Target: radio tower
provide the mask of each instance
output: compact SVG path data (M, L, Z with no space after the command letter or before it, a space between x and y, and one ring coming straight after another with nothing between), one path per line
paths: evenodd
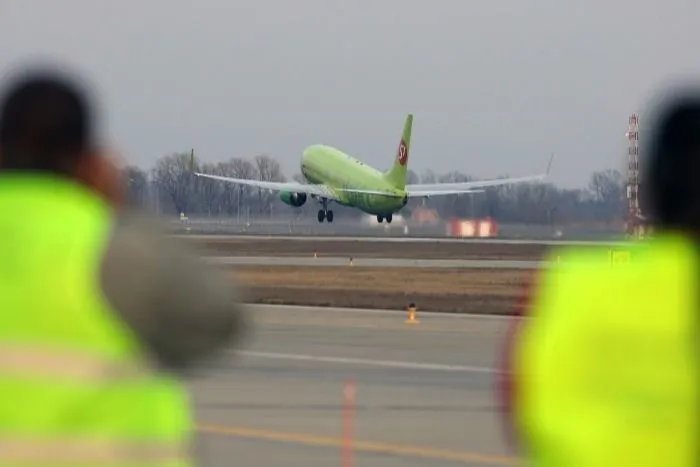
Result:
M637 114L632 114L629 118L628 130L626 136L629 142L628 149L628 173L627 196L627 212L626 231L629 236L639 236L642 222L641 212L639 204L639 152L638 139L639 123Z

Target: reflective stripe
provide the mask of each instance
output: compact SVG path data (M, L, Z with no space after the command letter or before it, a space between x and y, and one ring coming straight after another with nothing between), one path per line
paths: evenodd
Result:
M12 375L18 377L41 377L79 380L89 382L107 382L113 380L144 378L151 376L154 370L143 362L126 362L112 361L93 355L75 350L67 351L65 349L51 348L44 346L14 345L6 343L0 343L0 375L7 376Z
M173 444L139 442L122 442L106 439L77 439L53 440L20 438L14 439L0 436L0 464L13 463L46 463L52 465L57 465L63 463L73 463L78 464L112 462L132 462L139 466L145 463L187 461L185 451L181 446Z
M183 462L187 460L186 449L178 443L160 443L145 441L129 441L110 439L82 438L50 439L0 435L0 465L16 464L77 465L97 465L105 463L132 463L136 465L146 465L150 463ZM153 372L144 362L117 362L74 350L51 348L41 345L31 346L26 344L16 345L1 343L0 348L0 376L45 378L53 380L60 379L92 383L104 383L117 382L124 379L145 378L152 376Z

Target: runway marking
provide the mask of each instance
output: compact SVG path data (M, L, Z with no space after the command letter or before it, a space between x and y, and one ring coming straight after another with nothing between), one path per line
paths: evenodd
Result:
M257 322L260 324L273 325L296 326L301 325L306 326L329 327L357 328L362 329L369 329L381 331L405 331L449 333L473 333L474 329L459 329L443 327L433 327L424 324L420 326L408 326L394 323L378 324L357 323L340 321L330 322L316 322L312 320L304 321L292 321L264 319Z
M330 357L299 354L238 350L233 353L240 355L259 358L290 360L319 362L341 364L374 366L420 370L474 373L499 373L498 369L484 367L414 362L382 360L378 360L344 357Z
M495 259L491 260L463 259L456 260L446 259L378 258L365 257L354 259L354 265L358 268L400 268L451 269L503 269L534 270L544 267L551 267L551 262L531 260L517 260ZM293 266L316 267L332 267L345 266L349 263L347 257L331 257L315 258L303 256L202 256L202 260L210 264L252 266Z
M353 444L354 451L361 452L387 454L408 457L419 457L436 460L495 465L516 465L518 461L514 458L503 456L489 455L464 451L455 451L419 446L415 446L378 442L355 440ZM340 447L344 444L342 438L337 438L300 433L286 432L280 432L271 430L242 427L201 424L197 426L197 430L202 433L233 437L282 442L321 447Z
M254 235L236 234L179 234L173 233L169 235L177 238L197 240L254 241L288 241L311 242L350 242L393 243L460 243L483 244L507 244L528 246L533 245L541 245L554 246L558 245L583 246L587 245L630 246L630 242L611 239L602 239L598 241L590 240L565 240L502 238L468 238L411 236L407 237L393 236L380 237L363 235L357 236L346 236L308 235L290 235L280 234L276 235L264 234Z
M322 314L326 313L361 314L372 314L379 315L383 314L392 315L406 315L406 310L398 310L354 308L296 305L272 304L248 303L244 305L253 312L271 310L274 312L309 312ZM503 315L492 315L468 313L459 313L437 312L426 310L419 310L421 316L432 318L444 318L462 320L504 320L521 319L518 317Z

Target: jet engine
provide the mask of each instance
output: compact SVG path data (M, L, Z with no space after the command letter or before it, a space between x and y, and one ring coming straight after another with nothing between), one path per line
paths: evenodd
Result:
M285 192L280 192L280 199L286 204L295 207L300 207L304 205L307 199L307 193Z

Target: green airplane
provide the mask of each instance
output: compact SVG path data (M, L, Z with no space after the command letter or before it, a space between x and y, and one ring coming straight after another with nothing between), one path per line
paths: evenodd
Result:
M302 154L301 171L308 184L293 182L275 182L233 178L194 172L196 176L270 190L278 191L283 202L292 207L302 207L309 197L320 202L321 208L318 212L318 222L333 222L333 211L328 209L329 204L333 202L358 209L368 214L376 216L378 222L392 223L392 215L402 209L411 198L427 198L433 196L482 192L483 188L544 179L548 175L553 157L549 162L546 173L521 177L469 182L429 184L407 184L407 165L409 156L413 116L409 113L405 120L402 137L399 143L393 166L386 172L377 170L333 147L318 144L307 147ZM194 165L194 153L191 164Z

